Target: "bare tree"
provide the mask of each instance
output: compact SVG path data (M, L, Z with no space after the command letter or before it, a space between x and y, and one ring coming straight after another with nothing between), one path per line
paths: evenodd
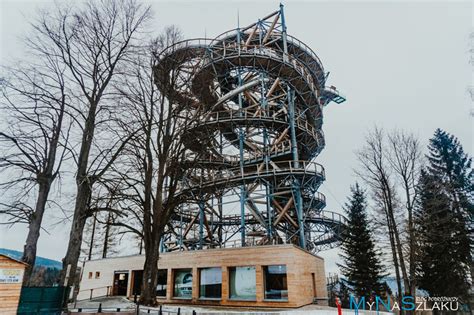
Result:
M65 8L58 6L51 12L44 12L34 24L34 36L30 37L35 49L49 48L54 50L54 55L59 57L66 68L71 88L74 92L74 104L68 108L80 128L78 145L72 148L77 167L76 178L77 191L71 229L67 251L63 261L63 270L60 280L66 285L73 285L76 280L76 273L85 222L92 214L88 209L93 185L106 173L120 153L129 138L118 132L116 126L120 122L122 111L118 110L116 100L110 87L116 76L123 74L124 65L132 54L142 28L150 16L150 9L139 4L133 0L116 1L110 0L88 1L79 7Z
M401 296L404 292L401 285L402 280L405 290L409 290L410 286L403 252L400 227L399 222L396 218L397 206L397 193L393 177L393 172L387 158L387 150L384 143L385 137L383 130L376 128L367 136L365 146L357 152L357 156L360 166L360 170L356 172L362 180L371 188L374 200L381 208L385 216L385 220L389 234L389 236L399 295L399 301L401 304Z
M407 247L408 254L409 276L408 280L410 287L404 289L412 296L415 296L416 288L416 279L415 274L417 245L415 231L414 209L418 194L417 183L422 167L422 150L418 139L412 134L397 130L388 133L387 141L388 140L386 156L387 160L395 175L398 185L403 192L405 208L407 216L406 226L408 246Z
M82 255L80 261L89 260L99 258L106 258L117 253L118 251L117 247L121 238L121 233L117 227L112 224L116 219L115 218L114 210L109 211L103 210L95 212L93 216L88 219L84 229L83 244L81 247L81 253Z
M0 213L8 216L7 224L24 223L28 224L28 233L24 247L22 259L27 265L23 280L23 285L29 285L36 258L37 244L42 226L43 219L47 205L52 203L49 197L53 183L59 176L62 163L66 159L69 131L72 125L71 121L65 112L70 98L68 89L65 83L65 69L57 56L51 55L48 51L34 50L30 57L35 63L25 66L19 66L7 69L8 75L2 82L2 105L1 109L5 119L6 128L0 132L0 141L2 149L0 153L0 171L3 175L0 183L6 202L0 202Z
M189 155L185 145L184 137L200 111L185 102L176 102L166 97L155 85L153 70L160 61L150 53L159 51L178 40L181 36L179 30L174 27L168 27L162 35L151 45L151 49L137 56L134 68L129 71L130 75L120 88L127 109L134 121L127 124L130 133L139 128L141 132L128 143L121 165L114 167L123 182L124 203L122 207L122 213L128 213L126 220L120 217L113 223L133 233L143 240L145 252L145 259L140 303L148 305L156 305L157 270L161 239L172 214L182 200L178 192L181 186L181 180L189 165L196 158ZM171 70L168 78L158 78L162 81L172 85L178 80L184 80Z

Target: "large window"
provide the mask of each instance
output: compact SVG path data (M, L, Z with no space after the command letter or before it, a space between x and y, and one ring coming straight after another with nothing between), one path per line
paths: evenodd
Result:
M158 281L156 291L156 296L159 297L166 297L167 283L167 270L165 269L160 269L162 270L158 270Z
M193 278L192 273L192 269L178 269L174 270L174 295L172 296L179 298L187 298L191 299L192 297L192 282Z
M212 268L206 268L200 269L200 298L212 298L219 299L221 298L222 278L222 269L219 267Z
M132 293L134 295L140 295L141 293L141 288L143 277L143 270L136 270L132 271L133 286Z
M167 270L165 269L159 269L158 272L158 281L156 289L156 296L159 297L166 297L167 279ZM133 279L133 287L132 293L138 295L142 294L141 293L141 289L143 278L143 270L134 270L132 279Z
M286 265L272 265L270 266L264 266L263 269L264 273L265 295L265 299L278 300L288 300L287 277Z
M229 268L229 277L230 299L247 300L256 300L256 271L254 266L245 266L243 267L233 267Z

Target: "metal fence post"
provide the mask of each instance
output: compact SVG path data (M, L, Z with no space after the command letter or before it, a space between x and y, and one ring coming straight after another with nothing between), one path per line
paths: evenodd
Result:
M161 315L162 315L162 305L160 305L158 314Z
M99 304L98 313L102 313L102 303Z
M180 307L178 307L178 309L177 314L180 315L181 314L180 311Z

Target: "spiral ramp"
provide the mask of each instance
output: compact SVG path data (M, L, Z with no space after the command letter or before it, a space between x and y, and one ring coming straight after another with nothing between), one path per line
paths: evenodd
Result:
M326 205L325 196L317 190L325 179L324 167L314 161L324 147L324 136L322 129L324 106L331 102L341 103L345 100L334 87L325 88L326 76L321 61L308 46L286 33L283 6L279 10L244 28L226 32L213 39L194 39L175 43L160 54L154 72L156 85L171 103L180 108L181 116L188 112L200 118L185 129L183 140L190 157L177 194L182 201L168 224L162 246L164 251L291 243L313 252L337 246L346 221L342 215L323 210Z

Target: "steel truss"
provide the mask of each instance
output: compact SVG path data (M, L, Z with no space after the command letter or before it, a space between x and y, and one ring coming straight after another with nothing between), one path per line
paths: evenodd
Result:
M337 245L345 222L344 216L323 210L326 205L325 196L317 191L325 177L324 168L314 160L324 147L324 136L322 131L323 107L332 101L340 103L345 100L334 87L325 88L327 76L319 59L311 49L299 40L287 34L282 5L279 10L251 25L226 32L213 39L195 39L182 41L167 48L158 56L159 62L154 70L156 83L171 103L180 104L189 111L199 115L199 122L189 127L184 140L192 158L177 194L183 201L172 217L162 241L162 251L292 243L314 252Z

